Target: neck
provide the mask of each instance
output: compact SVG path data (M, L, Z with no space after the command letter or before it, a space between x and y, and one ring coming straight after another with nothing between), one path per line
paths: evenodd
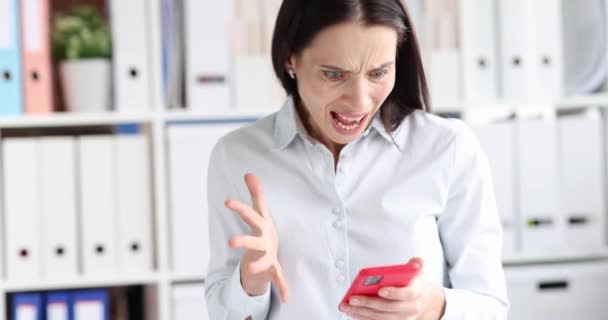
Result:
M322 135L320 130L316 127L312 119L304 107L300 103L296 106L296 110L307 133L309 135L327 147L328 151L329 149L332 154L334 159L334 166L337 166L337 162L339 158L340 152L345 145L336 143L327 138Z

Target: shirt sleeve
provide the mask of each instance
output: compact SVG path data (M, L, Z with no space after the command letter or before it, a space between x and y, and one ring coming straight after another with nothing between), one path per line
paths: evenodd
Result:
M450 179L447 203L444 211L438 219L439 231L445 254L451 288L445 288L446 307L443 319L447 320L484 319L506 319L508 305L505 276L502 267L502 231L494 194L494 189L488 160L472 130L461 121L454 120L456 129L453 144L454 157L452 175Z
M210 258L208 272L205 280L206 298L210 319L225 320L243 320L249 317L253 320L266 319L271 303L270 290L259 296L250 296L242 289L240 274L240 260L244 251L240 249L233 249L228 246L228 241L231 236L250 233L249 227L239 219L239 215L224 207L225 200L230 198L237 199L237 191L228 174L227 168L230 164L225 154L225 143L222 138L214 148L209 162L207 188L208 192L208 226L210 249Z

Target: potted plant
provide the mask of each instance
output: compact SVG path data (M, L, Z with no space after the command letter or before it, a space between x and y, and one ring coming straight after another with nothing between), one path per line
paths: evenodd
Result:
M67 111L97 112L109 110L111 98L111 56L112 48L110 27L95 7L84 5L80 5L65 13L56 13L53 18L51 38L54 58L60 61L59 71L63 94Z

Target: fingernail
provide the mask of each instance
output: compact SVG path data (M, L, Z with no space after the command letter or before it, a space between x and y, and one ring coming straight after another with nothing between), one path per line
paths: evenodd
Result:
M342 305L341 307L341 311L345 312L350 311L350 307L346 305Z
M359 300L355 298L354 298L350 300L350 304L353 305L358 305L360 304L360 300Z
M388 291L384 289L382 289L379 291L379 295L382 297L387 297L388 295Z

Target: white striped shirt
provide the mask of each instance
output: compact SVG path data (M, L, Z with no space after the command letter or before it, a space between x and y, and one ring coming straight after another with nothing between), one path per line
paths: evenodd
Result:
M280 111L225 136L218 142L211 156L208 176L209 226L211 257L206 283L207 302L211 319L294 319L347 319L338 309L340 300L361 268L372 266L404 263L416 255L424 259L424 276L433 283L444 288L446 295L446 312L443 319L503 319L508 305L501 259L502 236L487 159L471 130L459 120L443 118L418 110L409 115L393 134L386 132L378 113L363 135L342 149L336 171L332 153L322 144L308 136L297 114L292 99L288 99ZM267 204L279 236L279 258L290 290L290 301L281 305L275 286L263 296L249 297L240 284L239 261L244 251L228 248L227 241L232 236L250 233L248 226L237 215L224 207L224 200L231 199L252 203L242 176L248 172L257 175L263 184Z

